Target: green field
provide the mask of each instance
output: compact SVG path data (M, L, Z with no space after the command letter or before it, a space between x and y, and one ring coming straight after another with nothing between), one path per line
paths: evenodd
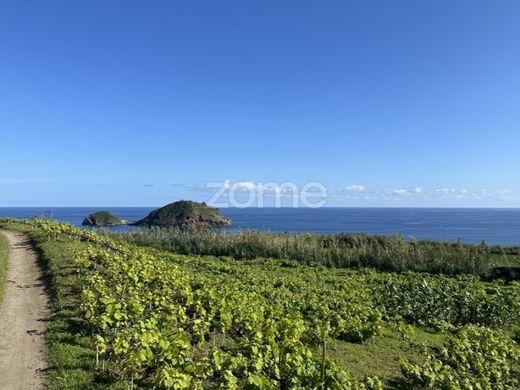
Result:
M48 331L51 389L86 388L193 388L307 389L452 388L513 389L519 386L517 331L520 315L520 287L518 283L484 282L474 275L447 275L412 272L383 272L372 269L336 268L315 262L268 258L238 259L228 256L196 256L137 245L45 220L21 223L5 220L4 227L28 232L43 258L52 281L54 315Z

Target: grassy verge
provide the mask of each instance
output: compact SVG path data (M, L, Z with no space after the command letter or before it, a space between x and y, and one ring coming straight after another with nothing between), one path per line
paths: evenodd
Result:
M82 282L77 276L71 260L75 251L83 249L86 244L70 239L50 240L39 232L25 225L17 224L7 224L2 228L24 232L29 236L40 255L50 287L53 315L48 325L47 341L48 345L49 381L49 389L79 389L128 389L127 384L119 381L115 378L111 377L105 372L102 377L95 372L95 357L96 353L94 344L80 311L80 298Z
M8 241L6 237L0 233L0 303L2 302L5 283L6 278L7 266L9 250L9 246Z

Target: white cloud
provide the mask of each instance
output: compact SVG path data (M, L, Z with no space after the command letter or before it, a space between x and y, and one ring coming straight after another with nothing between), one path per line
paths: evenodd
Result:
M237 189L242 189L250 191L254 191L257 189L257 185L254 183L250 181L246 181L242 182L238 182L232 185Z
M443 187L432 189L425 189L418 186L391 188L373 189L360 185L349 185L340 190L330 192L333 198L349 201L402 201L400 200L427 201L429 202L437 200L445 202L447 201L495 199L500 200L509 200L520 199L520 193L505 189L491 191L486 189L480 189L472 191L450 187Z
M358 184L354 184L356 185L350 185L346 187L345 186L345 191L350 192L364 192L366 189L366 187L362 185Z
M444 194L455 193L458 191L454 188L439 188L435 190L435 192Z
M428 204L461 204L483 201L501 201L520 202L520 192L507 189L477 189L471 190L452 187L424 188L418 186L379 188L371 188L361 184L349 184L337 190L329 188L327 192L331 199L346 204L356 204L360 202L370 204L395 204L408 202L415 205ZM298 187L294 188L283 183L257 183L249 181L232 182L228 179L221 183L226 192L232 189L238 193L242 191L251 193L290 198L299 193L302 189Z

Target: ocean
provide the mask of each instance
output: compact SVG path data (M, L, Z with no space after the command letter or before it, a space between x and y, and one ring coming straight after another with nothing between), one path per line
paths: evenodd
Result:
M460 239L468 243L479 243L486 240L489 244L520 245L520 209L480 209L458 208L323 208L317 209L295 208L226 208L221 210L224 215L232 219L233 225L225 229L232 231L248 229L276 232L288 232L295 233L312 232L325 234L344 232L378 234L382 235L399 234L406 238L427 239L455 242ZM29 208L0 208L0 217L28 218L35 216L50 217L79 226L87 214L103 209L107 210L124 219L137 220L144 217L155 208L147 207L110 207L106 208L92 207L58 207L52 208L33 207ZM130 227L117 227L113 230L126 230Z

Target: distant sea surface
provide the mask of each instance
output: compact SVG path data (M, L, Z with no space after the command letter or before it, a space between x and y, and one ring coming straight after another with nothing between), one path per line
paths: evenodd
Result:
M326 208L316 209L294 208L249 208L245 209L223 208L222 213L233 220L233 226L225 229L232 231L248 229L276 232L291 232L295 233L310 232L329 234L343 232L378 234L382 235L399 234L406 238L429 239L455 242L459 239L469 243L479 243L484 240L491 244L512 245L520 245L520 209L465 209L443 208ZM28 218L35 216L50 217L79 226L86 215L101 209L107 210L124 219L137 220L146 216L153 208L71 208L0 208L0 217ZM113 230L128 230L130 227L118 227Z

